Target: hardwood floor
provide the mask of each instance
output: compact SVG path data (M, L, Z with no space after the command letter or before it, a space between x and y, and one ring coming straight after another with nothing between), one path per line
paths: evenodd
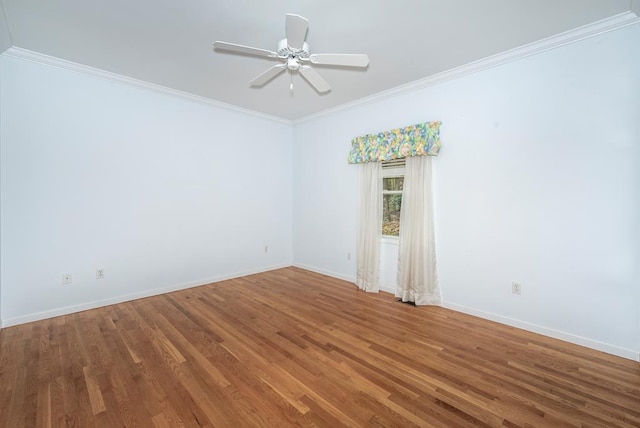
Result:
M519 427L542 426L640 427L640 364L635 362L441 308L411 306L397 302L390 294L369 294L358 291L353 284L295 268L288 268L4 329L0 332L0 427L101 426L214 427L286 426L349 427L373 426L426 427L493 426Z

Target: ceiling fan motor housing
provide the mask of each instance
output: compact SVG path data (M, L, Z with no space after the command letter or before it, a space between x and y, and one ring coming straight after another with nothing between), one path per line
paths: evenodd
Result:
M290 58L301 58L305 59L309 57L309 47L307 42L304 42L301 50L293 50L289 48L288 42L286 38L281 40L278 44L278 48L277 52L279 56Z

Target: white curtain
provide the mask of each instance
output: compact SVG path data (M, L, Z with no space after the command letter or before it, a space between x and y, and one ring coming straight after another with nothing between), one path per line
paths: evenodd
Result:
M380 243L382 218L382 198L381 165L378 161L359 164L360 183L358 205L357 254L357 268L356 283L359 288L367 292L379 292L379 273Z
M406 158L404 185L401 212L398 257L398 271L396 296L404 302L413 302L417 305L441 305L441 296L437 273L433 216L432 177L431 156L414 156Z

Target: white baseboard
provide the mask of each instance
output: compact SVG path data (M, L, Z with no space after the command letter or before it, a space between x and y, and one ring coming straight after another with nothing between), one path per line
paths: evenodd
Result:
M283 268L291 266L287 264L283 264L264 267L185 283L163 288L143 291L85 303L1 320L0 327L7 327L45 319L138 299L148 297L222 281ZM640 362L640 351L627 349L606 343L526 322L448 302L444 302L443 307L453 310L529 331L590 348L632 360ZM293 266L350 282L355 283L354 277L299 263L294 263ZM392 294L395 292L382 287L381 290Z
M355 283L356 279L357 278L353 277L326 270L303 264L299 263L294 263L293 266L303 269L332 277L350 282Z
M542 326L495 314L478 310L464 306L448 302L444 302L443 307L503 324L540 334L546 336L583 346L635 361L640 361L640 351L636 351L620 347L606 343Z
M344 275L307 265L298 263L294 263L293 267L296 267L310 271L333 277L339 279L354 283L356 282L356 278L354 277ZM391 294L395 294L395 287L387 286L380 284L380 291L386 292Z
M1 327L7 327L69 314L134 300L158 295L226 280L269 271L292 266L289 264L284 264L270 266L208 278L167 287L149 290L84 303L20 316L1 320Z
M380 284L380 291L382 291L395 295L396 289L393 287Z
M443 307L503 324L519 328L546 336L583 346L635 361L640 361L640 351L636 351L620 347L606 343L534 324L487 312L448 302L444 302ZM294 266L307 270L351 282L355 282L355 278L347 276L323 269L294 262ZM395 290L382 286L379 290L393 294Z

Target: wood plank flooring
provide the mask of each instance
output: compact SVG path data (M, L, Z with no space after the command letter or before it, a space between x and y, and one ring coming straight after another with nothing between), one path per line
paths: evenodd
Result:
M353 284L295 268L288 268L4 329L0 332L0 427L286 427L290 426L343 427L381 426L388 427L544 427L640 427L640 364L635 362L441 308L411 306L397 302L390 294L369 294L358 291Z

